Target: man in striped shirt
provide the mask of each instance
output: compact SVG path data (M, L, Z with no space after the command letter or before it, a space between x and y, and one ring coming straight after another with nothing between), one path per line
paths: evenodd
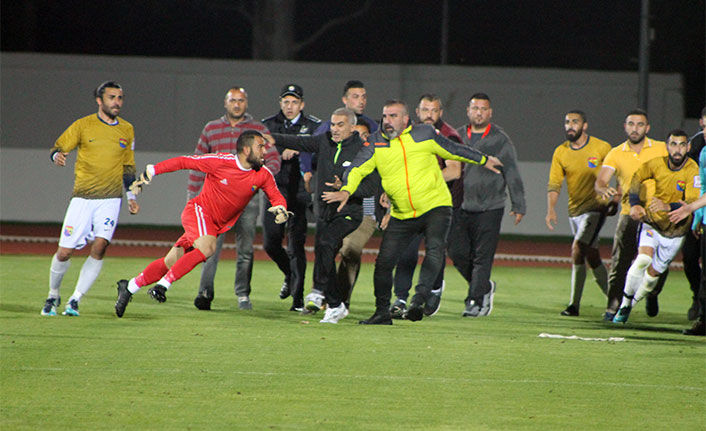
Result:
M224 99L225 115L206 124L198 141L194 155L228 152L236 155L236 143L240 135L247 130L252 130L269 135L267 128L248 113L248 95L244 88L235 86L228 90ZM247 206L233 228L236 234L236 243L237 255L235 285L235 291L240 309L252 309L249 298L253 259L253 243L259 209L259 198L253 198ZM219 234L214 254L207 259L203 266L198 295L193 303L200 310L210 310L210 304L214 297L214 280L220 254L225 238L225 233ZM189 174L187 200L194 198L201 190L206 175L202 172L192 170ZM268 143L264 157L266 167L275 175L279 172L281 165L281 158L275 147Z

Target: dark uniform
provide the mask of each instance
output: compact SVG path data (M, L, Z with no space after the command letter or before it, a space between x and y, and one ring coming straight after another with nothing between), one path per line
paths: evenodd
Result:
M285 275L285 282L293 299L292 310L303 307L303 290L306 267L306 258L305 245L307 229L306 210L310 202L310 195L306 192L300 170L299 157L296 156L289 160L282 160L282 166L280 171L275 177L276 184L287 201L287 208L295 214L286 224L288 239L286 252L282 246L282 242L285 232L285 224L277 225L274 220L274 214L265 211L263 218L264 248L268 255ZM322 122L319 118L301 113L294 123L288 121L281 111L275 115L261 120L271 133L302 136L310 136ZM278 146L280 154L283 149ZM286 299L286 292L282 294Z

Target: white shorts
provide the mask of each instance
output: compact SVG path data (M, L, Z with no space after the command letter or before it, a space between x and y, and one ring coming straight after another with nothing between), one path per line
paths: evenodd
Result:
M114 233L118 220L121 202L121 198L97 199L88 199L73 197L66 212L60 236L59 246L64 248L79 249L83 248L88 242L92 241L97 237L103 238L110 242Z
M646 223L642 223L640 227L639 243L639 247L652 247L654 251L652 262L652 266L657 272L662 273L667 269L669 265L680 250L684 241L685 237L668 238L663 236L655 229Z
M570 226L573 234L574 234L574 240L588 245L593 248L597 248L599 240L599 233L605 221L605 216L599 212L589 212L573 217L569 217Z

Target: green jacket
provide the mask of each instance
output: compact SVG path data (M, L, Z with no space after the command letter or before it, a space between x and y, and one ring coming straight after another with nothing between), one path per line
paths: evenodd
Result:
M341 190L354 194L362 179L377 169L382 181L382 185L392 204L392 216L398 219L407 219L419 217L430 210L442 206L452 206L452 199L435 156L463 162L484 165L488 159L484 154L467 146L461 145L443 137L431 125L420 124L407 127L400 136L391 140L383 133L382 128L370 136L346 173L344 180L345 185Z

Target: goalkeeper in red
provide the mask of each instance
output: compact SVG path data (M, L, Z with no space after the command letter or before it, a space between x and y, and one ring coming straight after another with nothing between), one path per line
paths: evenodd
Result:
M186 204L181 216L184 232L165 257L152 262L135 279L118 281L118 296L115 307L116 315L121 318L133 294L146 285L158 283L147 291L151 297L159 302L166 302L166 292L173 283L181 278L214 253L217 235L227 231L233 226L248 203L259 189L263 189L273 206L267 210L275 214L275 221L280 224L287 221L289 214L286 209L286 201L277 188L272 173L264 166L265 140L260 132L249 130L242 133L236 143L237 154L221 153L177 157L152 165L147 165L145 172L130 186L134 194L139 193L143 185L149 184L154 176L179 170L191 169L206 173L202 192Z

